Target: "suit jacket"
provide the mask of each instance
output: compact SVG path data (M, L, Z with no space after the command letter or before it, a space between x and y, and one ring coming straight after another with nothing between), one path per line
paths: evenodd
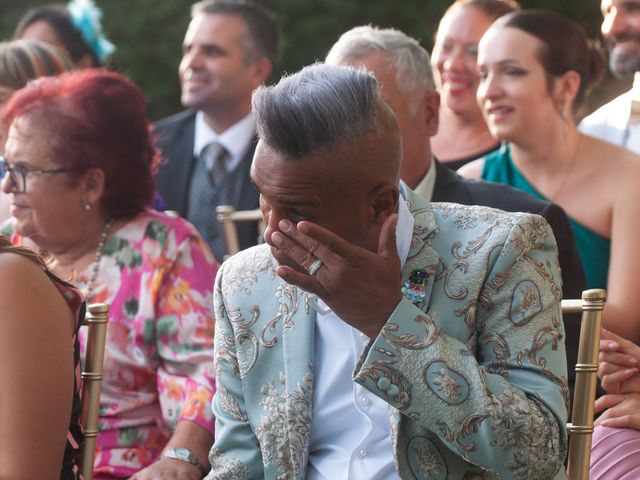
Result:
M567 384L560 306L560 279L555 244L550 228L541 217L523 213L508 214L495 209L451 204L429 204L408 189L405 194L415 222L411 247L402 275L403 283L415 269L428 272L424 302L416 305L403 298L379 335L369 343L355 367L354 380L389 404L394 457L400 478L490 478L567 478L562 463L566 452ZM303 479L307 465L312 409L315 311L309 294L282 281L275 273L276 262L265 244L232 256L220 268L214 291L216 319L215 352L217 391L212 405L216 419L216 438L209 457L213 469L206 479Z
M157 122L154 126L153 133L156 143L164 158L156 176L156 188L164 200L166 209L177 211L180 216L187 217L190 181L197 158L193 155L195 130L196 110L187 110ZM242 185L239 203L233 205L236 210L250 210L259 207L259 195L248 176ZM244 223L237 226L240 248L247 248L257 243L258 233L258 226L252 223ZM251 161L257 142L257 136L245 154L243 161ZM211 205L212 215L216 215L215 209L218 205Z
M467 179L450 170L440 162L435 161L436 179L431 200L435 202L452 202L468 205L478 205L496 208L506 211L535 213L544 217L550 225L556 239L562 278L563 298L581 298L582 293L587 287L586 280L569 221L562 208L552 203L540 200L527 193L502 184L497 184L484 181ZM567 362L571 367L576 364L579 341L580 323L580 315L566 315L565 322ZM571 368L569 372L569 385L572 393L575 380L575 370Z

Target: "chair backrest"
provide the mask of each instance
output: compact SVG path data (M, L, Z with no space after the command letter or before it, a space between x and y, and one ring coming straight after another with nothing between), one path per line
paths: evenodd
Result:
M602 313L606 297L605 289L592 289L582 292L582 300L562 300L562 313L581 313L580 337L578 351L578 358L575 368L576 374L571 423L567 424L567 429L570 435L568 461L568 475L570 480L588 480L589 472L595 398L597 381L600 332Z
M98 429L98 418L100 401L101 383L103 375L103 368L107 325L108 321L109 305L102 303L96 303L88 306L88 310L84 324L88 327L86 352L84 366L82 373L82 425L84 432L84 442L82 450L81 472L85 480L93 480L93 469Z
M229 205L221 205L216 208L217 218L223 232L228 256L230 256L240 251L240 247L238 237L236 225L237 222L256 222L259 224L258 229L261 234L265 231L265 227L260 209L235 211L234 207Z

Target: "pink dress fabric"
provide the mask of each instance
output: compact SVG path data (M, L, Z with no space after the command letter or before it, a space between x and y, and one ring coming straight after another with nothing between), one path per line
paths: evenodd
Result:
M612 428L599 426L594 429L592 444L590 474L590 480L640 480L640 431L626 428Z
M100 410L99 427L94 473L97 479L127 478L157 460L179 420L195 422L213 434L214 420L210 405L215 389L213 358L214 325L212 295L214 281L218 266L210 250L190 223L179 217L172 217L153 210L146 210L129 221L109 238L105 245L96 280L88 303L105 302L110 304ZM89 265L73 282L85 292L93 266ZM79 335L82 358L86 348L86 332L81 328ZM21 237L13 235L13 243L20 243Z

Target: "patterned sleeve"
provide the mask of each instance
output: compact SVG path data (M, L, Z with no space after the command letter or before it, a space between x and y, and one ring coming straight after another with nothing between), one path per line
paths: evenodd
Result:
M529 478L530 472L536 472L536 478L553 478L563 467L567 439L565 430L567 396L565 355L559 297L554 285L559 283L555 244L549 230L546 235L533 235L532 216L523 216L511 228L504 244L498 246L489 257L488 274L468 320L475 323L476 339L466 344L442 332L430 311L424 312L407 300L402 300L379 335L364 353L356 370L356 381L383 399L443 443L454 455L477 467L497 473L500 478Z
M168 256L174 255L174 261L166 263L167 272L158 276L162 284L158 285L156 338L159 360L157 379L160 403L164 421L172 430L179 420L188 420L195 422L213 434L214 421L210 406L215 388L213 364L213 347L214 321L212 307L212 293L217 264L209 250L197 233L193 230L182 236L173 229L168 229L165 248Z
M239 314L237 310L226 305L223 290L225 268L230 264L226 263L221 268L216 280L214 292L214 301L216 317L215 353L216 380L218 388L213 401L213 409L216 425L216 438L208 458L213 468L205 480L215 480L265 478L262 458L257 439L250 425L245 405L242 382L236 349L236 340L230 316Z

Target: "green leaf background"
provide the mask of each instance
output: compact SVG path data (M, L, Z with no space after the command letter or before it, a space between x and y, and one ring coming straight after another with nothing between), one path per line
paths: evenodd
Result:
M104 13L103 24L108 36L118 49L113 58L112 68L127 75L140 85L148 100L149 119L155 120L181 110L177 69L181 53L181 43L189 21L191 0L95 0ZM275 12L283 33L280 63L273 77L275 81L282 72L294 72L304 65L323 59L327 51L341 33L356 25L367 24L397 28L418 39L430 52L435 28L440 17L451 2L446 0L256 0ZM592 38L598 38L601 19L600 2L595 0L520 0L524 8L545 8L559 11L583 25ZM51 2L40 0L26 2L18 0L0 0L0 39L10 39L18 20L29 6L41 5ZM601 86L594 91L588 106L588 111L629 87L631 81L615 81L608 75Z

